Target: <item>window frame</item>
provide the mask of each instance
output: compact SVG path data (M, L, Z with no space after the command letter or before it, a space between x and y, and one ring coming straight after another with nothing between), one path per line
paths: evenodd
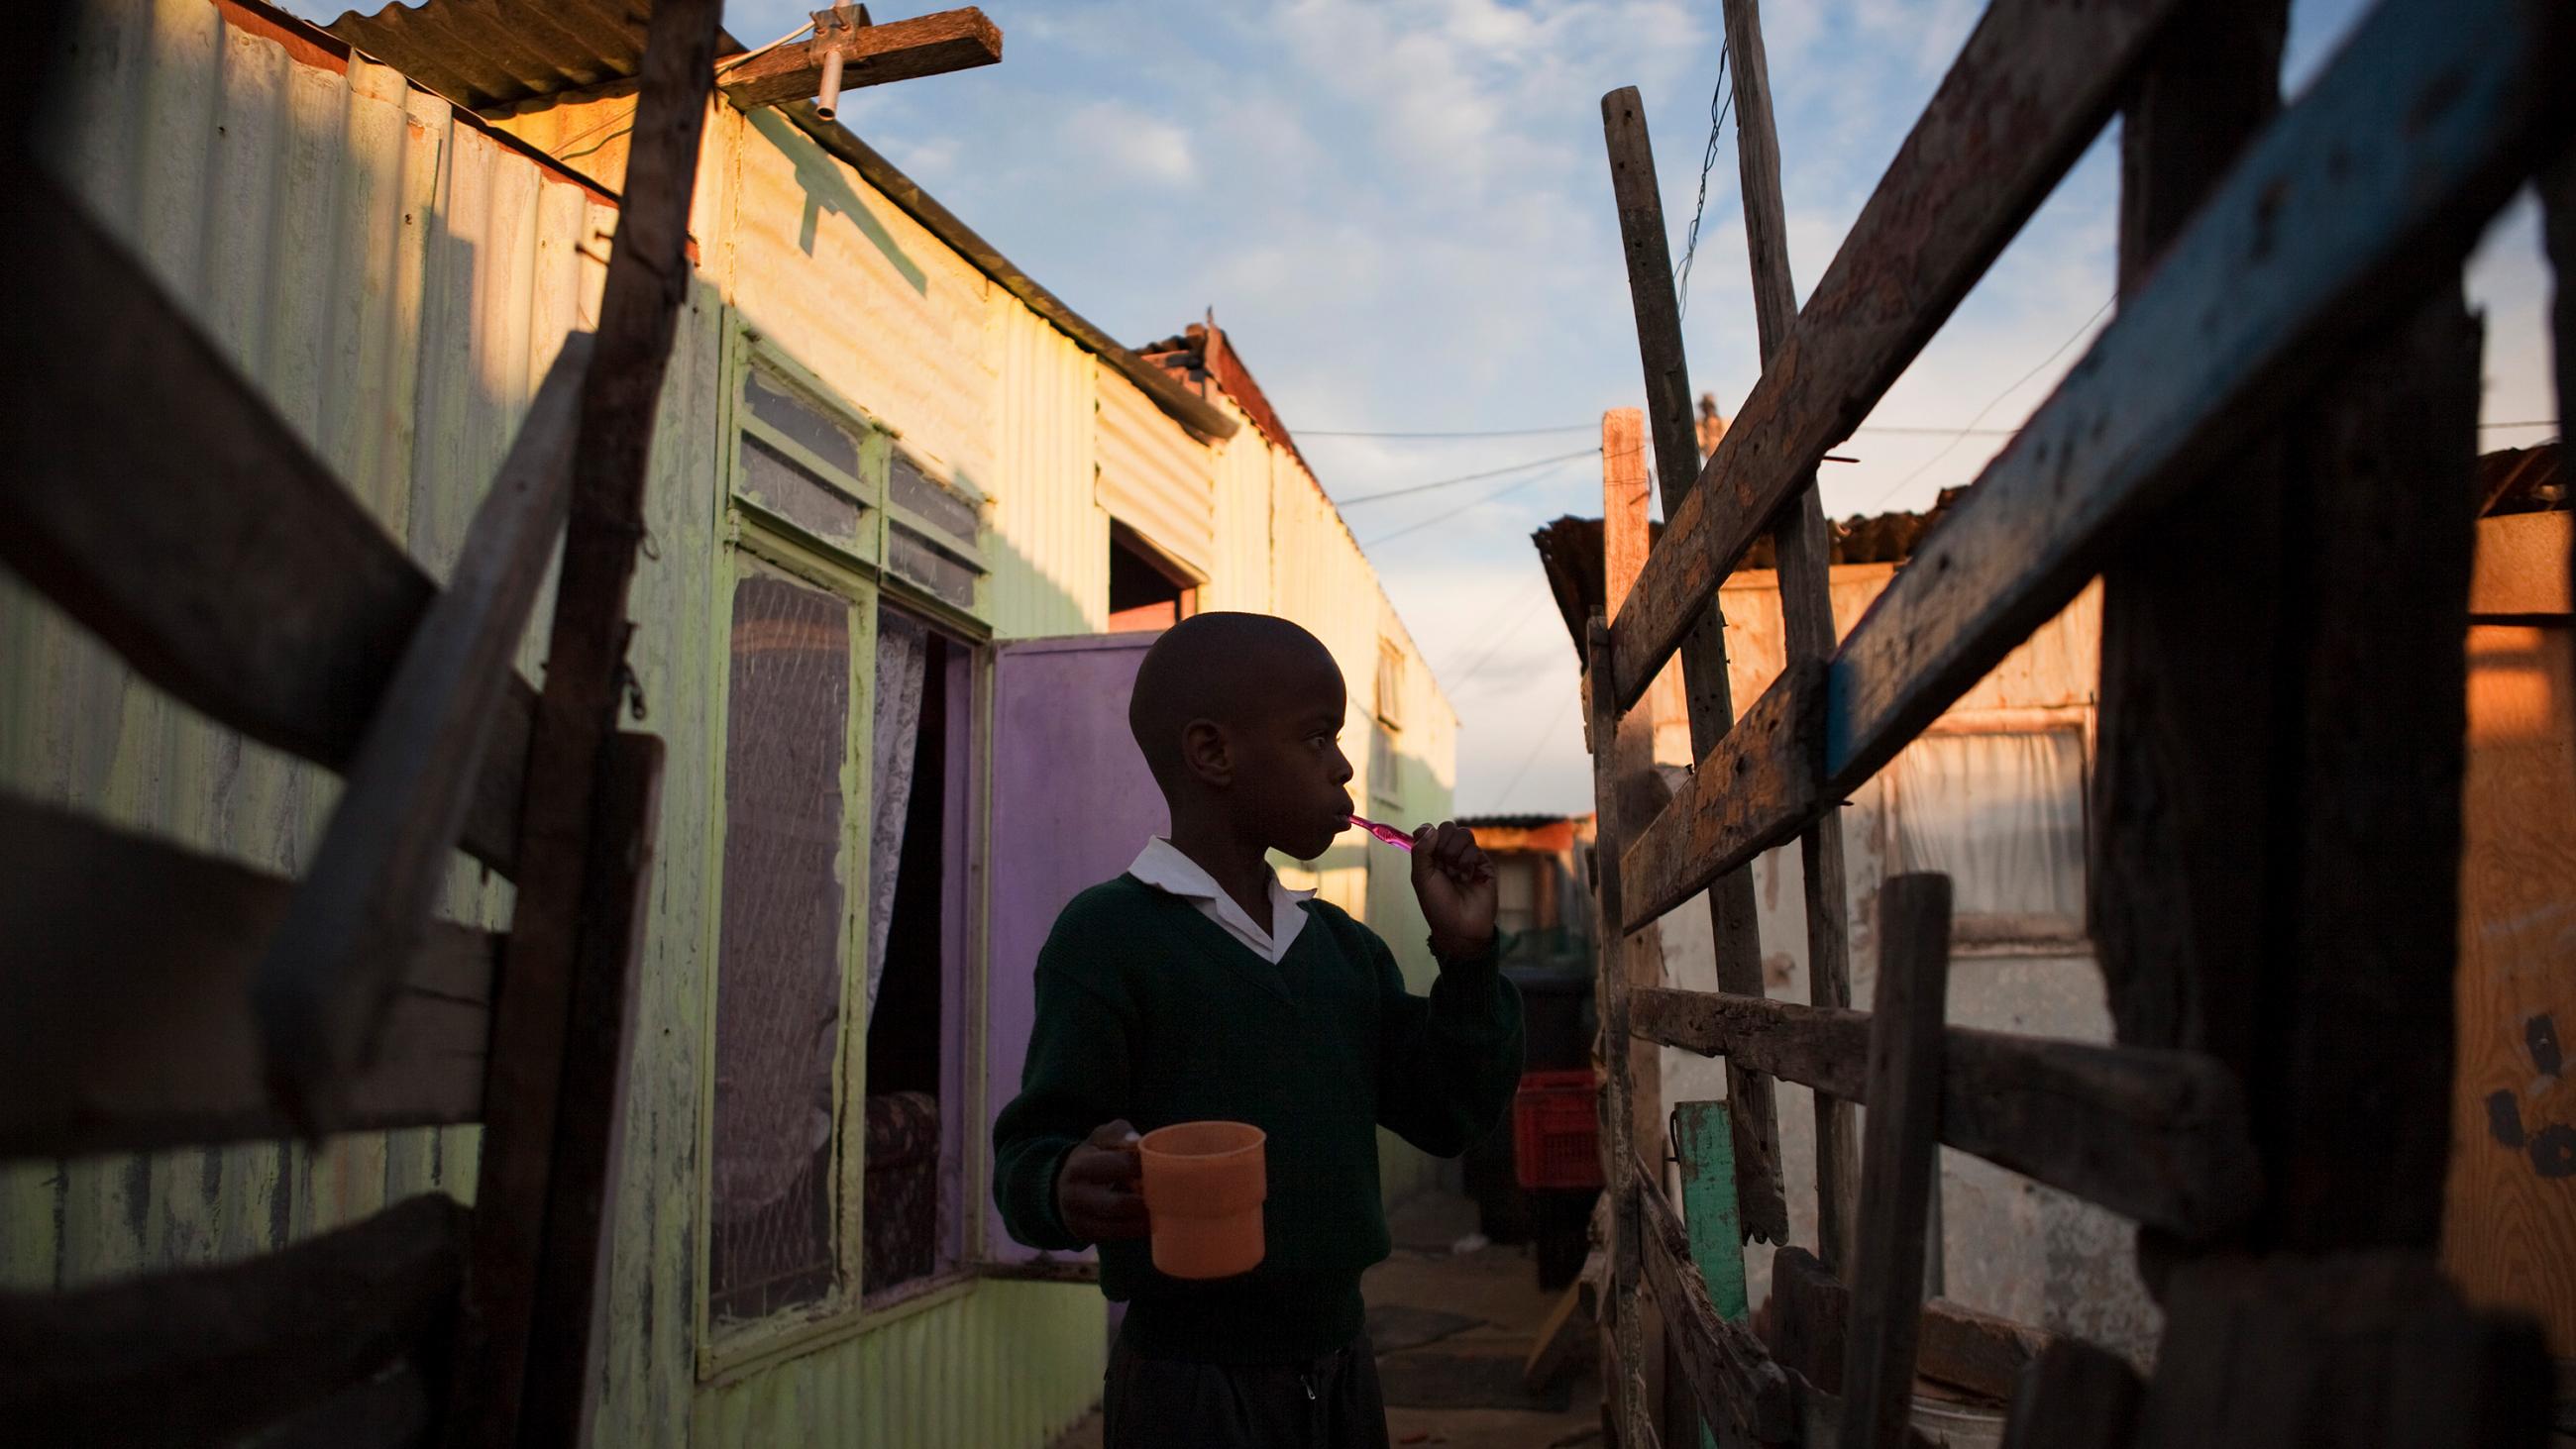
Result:
M728 333L719 421L718 513L709 623L716 645L703 767L711 772L709 827L700 843L702 913L694 1302L696 1379L705 1386L737 1381L787 1359L863 1334L972 1291L978 1258L967 1210L984 1193L984 1155L972 1149L984 1109L985 893L981 835L988 776L990 678L993 660L987 502L907 454L926 481L955 493L975 511L976 605L962 609L888 568L887 534L897 516L949 553L967 542L887 496L897 432L865 410L843 400L736 316ZM831 593L849 609L852 640L839 850L834 861L846 895L839 932L841 998L833 1072L832 1256L836 1282L824 1301L754 1320L717 1323L714 1312L714 1103L728 805L725 788L733 673L730 645L735 592L745 576L773 571ZM871 894L866 887L875 799L872 770L879 612L900 608L961 651L965 698L948 728L965 757L950 762L948 825L963 835L945 848L958 869L942 883L943 1003L954 1000L955 1028L939 1023L954 1062L942 1063L942 1146L963 1127L956 1201L940 1191L939 1265L930 1274L870 1293L865 1290L865 1104L869 1013L864 997ZM753 436L847 492L865 512L855 537L839 540L805 526L745 489L741 439ZM854 477L752 413L743 395L754 369L853 435L863 476Z
M2092 699L2061 705L1961 709L1941 716L1920 732L1923 737L2016 736L2062 734L2075 735L2079 754L2078 796L2080 831L2079 866L2084 895L2089 899L2094 823L2091 806L2097 743L2097 712ZM1950 945L1955 955L2009 957L2090 955L2094 950L2082 904L2073 917L2025 916L2011 913L1959 911L1954 914ZM1892 759L1882 770L1881 853L1886 874L1893 876L1911 868L1903 857L1901 823L1905 802Z

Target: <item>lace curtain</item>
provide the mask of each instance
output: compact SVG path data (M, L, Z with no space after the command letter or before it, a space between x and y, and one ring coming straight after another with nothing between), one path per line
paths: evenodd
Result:
M876 652L872 776L872 826L869 843L869 942L865 983L867 1010L873 1012L886 963L887 944L912 789L927 669L929 633L922 624L894 611L880 611Z

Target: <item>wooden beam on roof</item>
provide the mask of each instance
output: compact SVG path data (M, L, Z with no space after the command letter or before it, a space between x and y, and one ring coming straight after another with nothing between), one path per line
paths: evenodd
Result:
M819 94L827 58L837 52L842 62L840 88L845 91L995 64L1002 59L1002 32L978 8L972 6L879 24L863 24L820 31L809 41L785 44L753 55L737 64L719 61L718 87L732 103L746 109L807 99Z

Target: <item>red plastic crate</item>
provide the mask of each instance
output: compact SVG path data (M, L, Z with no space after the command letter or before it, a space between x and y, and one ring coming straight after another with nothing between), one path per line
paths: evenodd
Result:
M1603 1186L1598 1150L1599 1126L1596 1083L1591 1069L1530 1072L1522 1077L1514 1103L1515 1175L1523 1190L1593 1189Z

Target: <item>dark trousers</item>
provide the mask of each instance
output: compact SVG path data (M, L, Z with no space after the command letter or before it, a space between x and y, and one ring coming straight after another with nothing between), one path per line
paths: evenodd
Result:
M1113 1348L1104 1386L1104 1449L1388 1449L1388 1436L1373 1348L1364 1334L1350 1346L1306 1363L1232 1365L1149 1357L1135 1352L1122 1338Z

